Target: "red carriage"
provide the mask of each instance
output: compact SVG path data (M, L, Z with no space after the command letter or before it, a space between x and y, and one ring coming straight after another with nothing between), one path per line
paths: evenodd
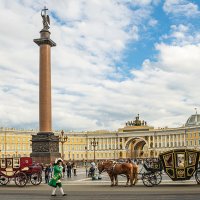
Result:
M0 183L1 185L5 185L9 183L11 179L14 179L15 184L18 186L22 187L26 185L28 181L29 182L30 182L34 185L38 185L41 183L42 179L42 170L41 166L37 165L33 165L32 158L28 157L23 157L19 158L1 158L0 161Z

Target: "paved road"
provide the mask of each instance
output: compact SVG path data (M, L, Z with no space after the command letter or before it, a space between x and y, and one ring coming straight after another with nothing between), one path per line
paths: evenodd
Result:
M110 187L110 180L105 172L102 176L102 180L93 181L89 178L86 177L84 169L80 169L77 171L78 176L73 176L73 173L71 178L65 178L62 181L64 190L69 196L64 197L59 194L59 191L57 191L57 197L50 197L51 192L51 188L46 184L42 182L40 186L33 186L29 184L23 188L16 187L12 181L9 185L5 186L0 186L0 200L36 200L58 200L62 199L73 200L132 200L138 199L143 200L149 199L147 200L176 200L191 200L200 199L200 185L197 185L195 181L193 180L181 182L176 182L170 181L166 175L163 175L163 179L162 183L158 186L149 188L144 186L140 180L137 185L133 187L126 187L125 184L126 179L123 177L119 177L119 187Z
M200 195L200 186L195 184L173 185L161 185L157 187L150 188L139 185L132 187L119 186L117 187L111 187L107 185L63 185L64 190L68 195L64 197L59 194L59 191L57 191L57 197L50 197L51 188L43 184L39 186L29 186L22 188L18 188L14 186L0 187L0 200L13 200L17 199L24 200L30 199L31 200L58 200L62 199L73 200L133 200L137 199L144 200L148 199L149 200L181 200L192 200L199 199Z

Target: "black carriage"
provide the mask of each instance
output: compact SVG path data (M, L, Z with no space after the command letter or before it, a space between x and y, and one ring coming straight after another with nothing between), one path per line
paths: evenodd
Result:
M167 175L174 181L187 180L191 179L192 176L195 176L196 181L199 185L200 183L200 178L199 157L199 151L192 149L175 149L160 154L158 159L157 161L153 160L150 161L150 163L144 163L144 168L145 168L147 172L143 173L142 176L142 180L145 186L154 186L160 184L162 180L162 171L164 170Z
M33 165L32 160L32 158L28 157L22 157L20 158L1 158L0 161L0 185L5 185L9 183L11 181L10 180L14 179L15 184L18 186L22 187L26 185L29 181L34 185L38 185L41 183L42 179L42 170L41 166L37 166Z

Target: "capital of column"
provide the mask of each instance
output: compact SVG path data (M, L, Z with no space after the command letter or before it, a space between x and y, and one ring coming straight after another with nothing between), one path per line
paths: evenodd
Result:
M39 46L45 44L47 44L51 46L52 47L56 46L56 43L52 40L50 38L50 32L47 30L42 29L40 32L40 37L41 38L32 40Z

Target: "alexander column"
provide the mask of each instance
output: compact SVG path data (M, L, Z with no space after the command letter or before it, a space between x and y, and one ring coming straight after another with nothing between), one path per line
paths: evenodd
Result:
M41 12L41 16L43 21L43 28L40 32L40 39L34 39L34 41L40 48L39 63L39 133L36 135L32 135L32 151L31 156L35 162L42 163L49 163L54 161L56 157L61 157L59 150L59 139L57 135L56 137L52 131L52 124L51 101L51 47L56 46L56 43L50 39L50 30L49 32L50 19L46 12L47 12L48 8L44 7Z

